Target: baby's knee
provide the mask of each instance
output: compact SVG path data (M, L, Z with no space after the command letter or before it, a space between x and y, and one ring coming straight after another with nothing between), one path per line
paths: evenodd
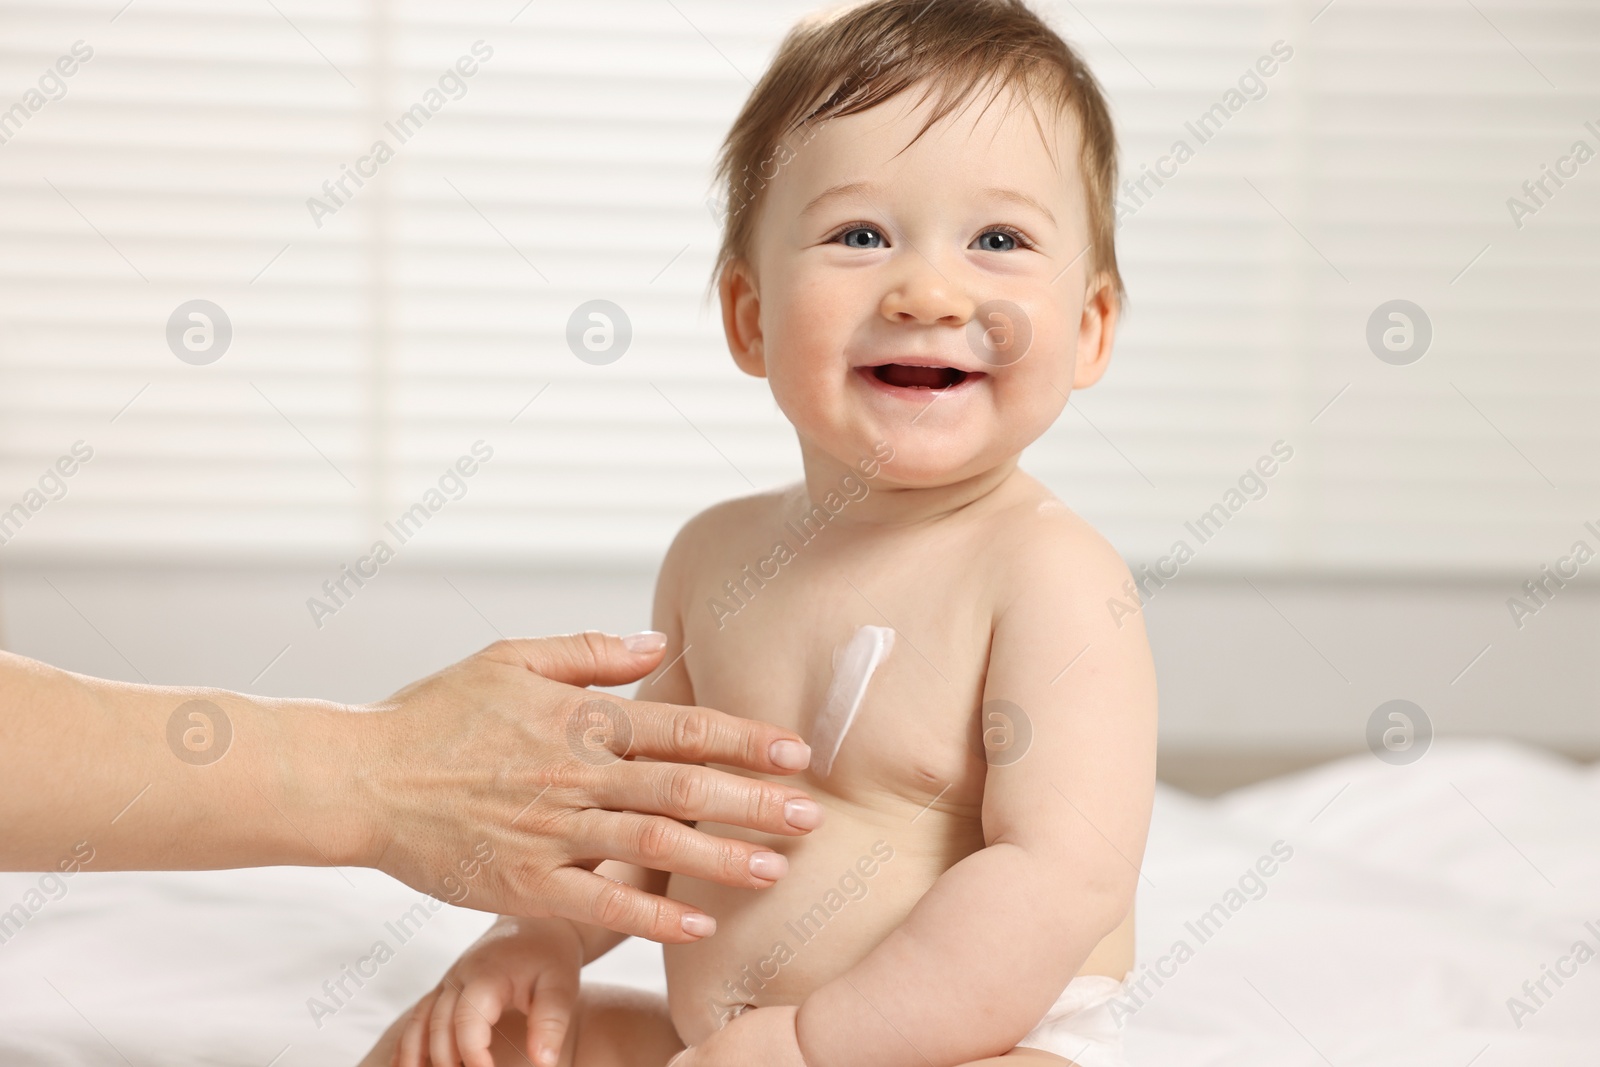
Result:
M988 1058L963 1064L962 1067L1077 1067L1072 1061L1052 1053L1033 1048L1019 1047L1001 1056Z
M581 987L572 1015L557 1067L664 1067L667 1061L684 1048L671 1022L666 1001L661 995L625 987L594 985ZM526 1016L510 1012L497 1023L490 1049L497 1067L527 1067Z

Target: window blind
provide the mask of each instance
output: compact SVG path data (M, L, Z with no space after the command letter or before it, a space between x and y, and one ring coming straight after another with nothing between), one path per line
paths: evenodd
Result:
M796 478L799 453L764 384L734 370L704 291L718 234L707 179L717 144L784 31L811 3L629 0L590 3L110 2L0 3L0 510L23 502L27 520L0 525L5 557L354 560L405 514L414 517L398 553L451 562L653 561L685 518L713 501ZM1111 372L1030 449L1024 462L1135 560L1158 561L1184 540L1200 569L1524 571L1580 535L1597 470L1595 335L1600 162L1562 163L1580 140L1600 150L1600 11L1578 1L1087 2L1038 5L1088 57L1109 92L1122 140L1119 249L1131 297ZM622 310L628 347L613 362L579 358L583 330L624 326L583 312L595 300ZM1383 346L1389 340L1429 334L1421 359ZM58 474L75 447L93 456Z

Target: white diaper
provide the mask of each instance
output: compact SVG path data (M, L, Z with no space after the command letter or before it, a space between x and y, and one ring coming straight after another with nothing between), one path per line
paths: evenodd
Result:
M1111 1002L1124 991L1124 983L1106 976L1088 975L1074 978L1038 1025L1018 1045L1038 1049L1064 1057L1080 1067L1126 1067L1120 1032L1111 1011Z

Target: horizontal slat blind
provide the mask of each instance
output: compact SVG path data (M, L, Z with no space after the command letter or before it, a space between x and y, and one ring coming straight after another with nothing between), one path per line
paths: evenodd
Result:
M79 439L95 456L0 549L0 560L31 555L346 560L363 550L481 440L495 452L402 551L446 561L653 560L686 516L717 499L795 478L798 452L764 385L733 369L704 289L717 237L706 183L716 145L782 33L811 3L615 0L593 3L117 3L0 3L0 108L9 107L80 39L94 55L0 144L0 509L15 503ZM1597 481L1600 162L1588 163L1518 228L1505 202L1582 139L1599 150L1600 12L1584 2L1121 2L1039 5L1088 56L1113 98L1128 179L1160 166L1181 138L1194 151L1162 185L1125 194L1119 249L1132 298L1112 372L1031 449L1025 463L1137 560L1189 541L1197 568L1527 570L1580 534ZM589 366L567 349L568 315L592 298L621 305L633 324L630 349L611 365ZM1405 367L1379 361L1365 339L1372 310L1395 298L1420 304L1433 326L1427 356ZM190 366L167 349L167 317L195 298L216 302L232 321L232 345L214 364ZM1281 439L1295 455L1202 546L1188 528ZM1234 112L1226 95L1277 42L1292 51ZM393 153L360 187L324 193L383 139ZM432 92L438 107L403 140L388 127ZM1190 126L1220 102L1227 116L1203 143Z

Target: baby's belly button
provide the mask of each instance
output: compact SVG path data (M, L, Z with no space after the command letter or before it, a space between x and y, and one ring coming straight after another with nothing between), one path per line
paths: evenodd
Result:
M853 966L901 922L941 872L925 851L897 849L883 837L871 837L859 848L809 850L780 883L766 890L738 890L675 876L668 892L718 918L718 934L697 944L665 948L675 1019L684 1033L697 1026L717 1027L740 1004L768 1005L800 1002L815 988Z

